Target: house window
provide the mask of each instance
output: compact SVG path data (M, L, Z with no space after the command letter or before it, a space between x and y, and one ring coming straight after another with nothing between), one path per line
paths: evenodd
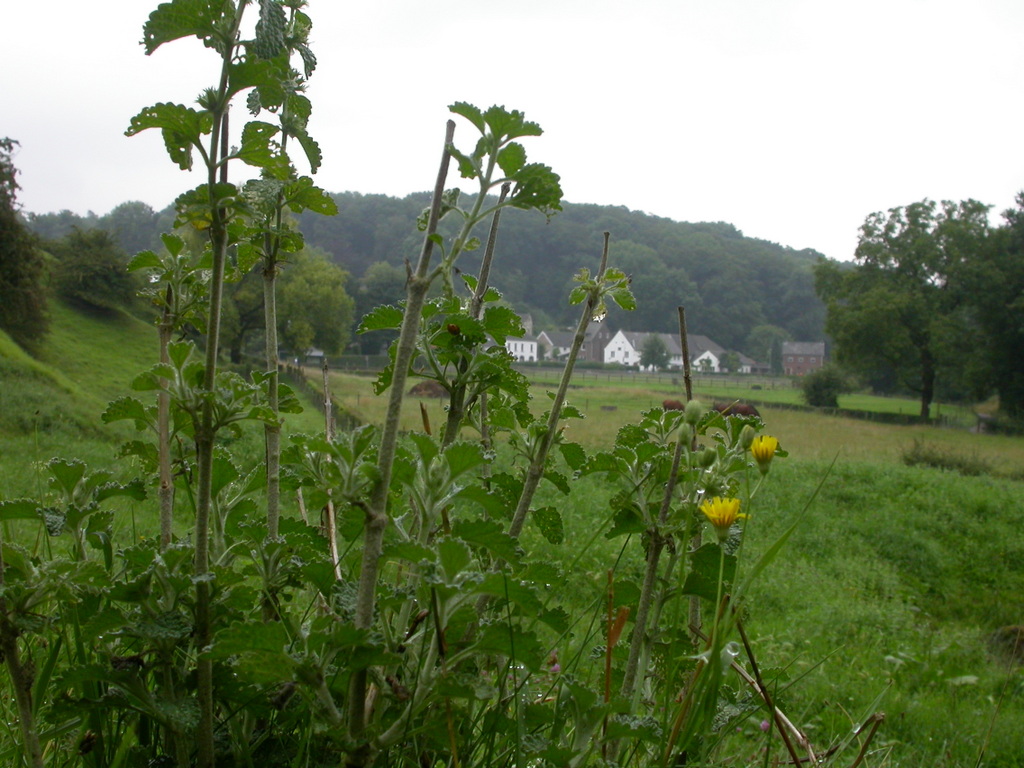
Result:
M799 364L804 362L804 359L801 355L798 359Z
M816 363L816 357L813 356L809 358L809 362L812 364Z
M787 362L792 363L794 360L793 356L787 356Z

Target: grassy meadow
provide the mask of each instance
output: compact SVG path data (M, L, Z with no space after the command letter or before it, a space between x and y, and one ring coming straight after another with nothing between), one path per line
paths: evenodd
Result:
M1014 768L1024 763L1024 666L992 640L1001 627L1024 624L1024 438L973 434L966 429L890 425L768 406L761 409L769 434L777 436L789 456L775 461L770 477L750 509L744 558L750 563L795 522L793 537L756 584L745 610L753 648L781 707L824 751L878 710L887 716L859 765L870 767ZM129 428L101 426L99 417L108 399L126 393L133 376L153 363L157 347L154 328L128 315L87 316L58 305L53 310L53 331L38 359L29 358L0 334L0 500L41 493L38 463L53 455L84 458L91 466L117 468L116 447ZM609 567L639 572L642 563L618 559L623 540L606 540L608 499L615 490L596 475L579 480L581 493L568 505L551 486L538 501L562 507L566 544L553 546L527 526L528 546L567 565L567 594L576 594L582 607L598 600ZM569 422L568 437L590 449L607 448L617 429L679 390L668 380L636 380L592 375L581 378L569 398L588 418ZM382 418L385 398L374 396L370 378L332 373L332 395L349 411L371 424ZM979 460L991 470L973 478L925 466L905 467L902 458L916 444ZM699 379L696 394L706 400L747 398L784 404L797 393L791 388L722 391ZM747 766L763 740L755 716L738 726L744 737L721 764ZM443 422L443 406L437 399L419 399L435 431ZM321 417L311 407L289 427L298 431L319 430ZM405 406L403 428L422 429L423 418L413 397ZM145 503L132 510L134 526L156 528L155 515ZM544 408L550 382L534 386L534 406ZM247 435L254 462L260 454L259 430Z

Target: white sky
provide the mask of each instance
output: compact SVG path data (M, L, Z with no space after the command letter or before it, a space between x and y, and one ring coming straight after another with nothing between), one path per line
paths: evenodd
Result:
M320 63L309 85L315 113L311 131L325 152L317 183L332 192L353 191L401 196L433 187L450 102L461 101L519 109L545 129L545 136L524 141L530 160L545 162L561 175L566 201L621 205L682 221L727 221L752 236L842 259L852 258L859 226L869 213L924 199L977 199L994 206L994 221L1024 187L1024 3L1019 0L379 0L312 0L313 48ZM156 0L6 0L0 14L6 38L0 50L0 135L18 140L19 200L26 211L107 212L122 201L141 200L160 210L201 178L179 171L168 158L157 130L129 139L122 133L139 110L161 100L188 104L216 78L216 58L194 39L169 43L147 58L137 41ZM459 117L455 143L470 149L473 129Z

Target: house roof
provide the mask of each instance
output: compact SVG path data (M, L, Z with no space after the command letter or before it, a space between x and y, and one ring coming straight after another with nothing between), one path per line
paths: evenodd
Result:
M825 346L824 342L782 342L782 354L811 355L824 356L825 350Z
M550 340L551 344L557 347L571 347L575 333L567 331L542 331L541 333L544 335Z

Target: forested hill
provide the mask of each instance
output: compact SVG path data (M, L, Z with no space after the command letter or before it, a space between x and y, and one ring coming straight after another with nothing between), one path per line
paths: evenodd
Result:
M567 304L573 276L581 267L598 268L603 231L611 232L610 264L631 273L639 307L631 314L614 309L609 321L614 329L677 332L677 305L685 305L690 333L706 335L720 344L763 360L771 339L822 340L825 309L814 292L811 268L820 254L812 250L796 250L746 236L727 223L681 223L621 207L566 203L562 212L547 221L539 214L507 209L503 214L491 281L520 312L533 314L535 330L563 328L575 323L577 312ZM355 297L359 315L376 302L397 302L401 297L402 272L394 268L417 257L422 239L414 223L429 203L427 192L400 198L343 192L335 195L340 213L332 217L304 213L299 223L308 244L323 250L352 274L348 290ZM101 227L114 233L128 252L160 247L158 235L173 225L173 210L155 211L141 202L125 202L103 216L80 217L68 212L30 215L29 225L44 238L60 238L73 228ZM466 253L459 267L474 273L480 252ZM486 240L486 226L477 234Z
M503 214L491 281L520 312L531 312L537 328L565 326L575 322L577 311L566 304L574 273L582 266L597 269L604 230L611 233L610 263L631 274L639 307L634 313L618 312L609 319L616 329L675 332L678 327L676 306L686 306L690 332L706 335L726 347L758 356L757 344L748 342L752 330L763 325L780 327L796 340L822 340L825 309L814 293L811 267L821 255L813 250L796 251L770 242L745 237L734 226L724 223L681 223L621 207L564 203L564 210L549 221L536 214L507 209ZM354 193L335 194L340 214L329 218L305 213L300 224L308 242L329 252L358 279L371 263L381 261L396 265L415 258L422 240L413 223L429 202L426 192L401 199ZM461 266L471 272L479 262L479 253L469 253Z

